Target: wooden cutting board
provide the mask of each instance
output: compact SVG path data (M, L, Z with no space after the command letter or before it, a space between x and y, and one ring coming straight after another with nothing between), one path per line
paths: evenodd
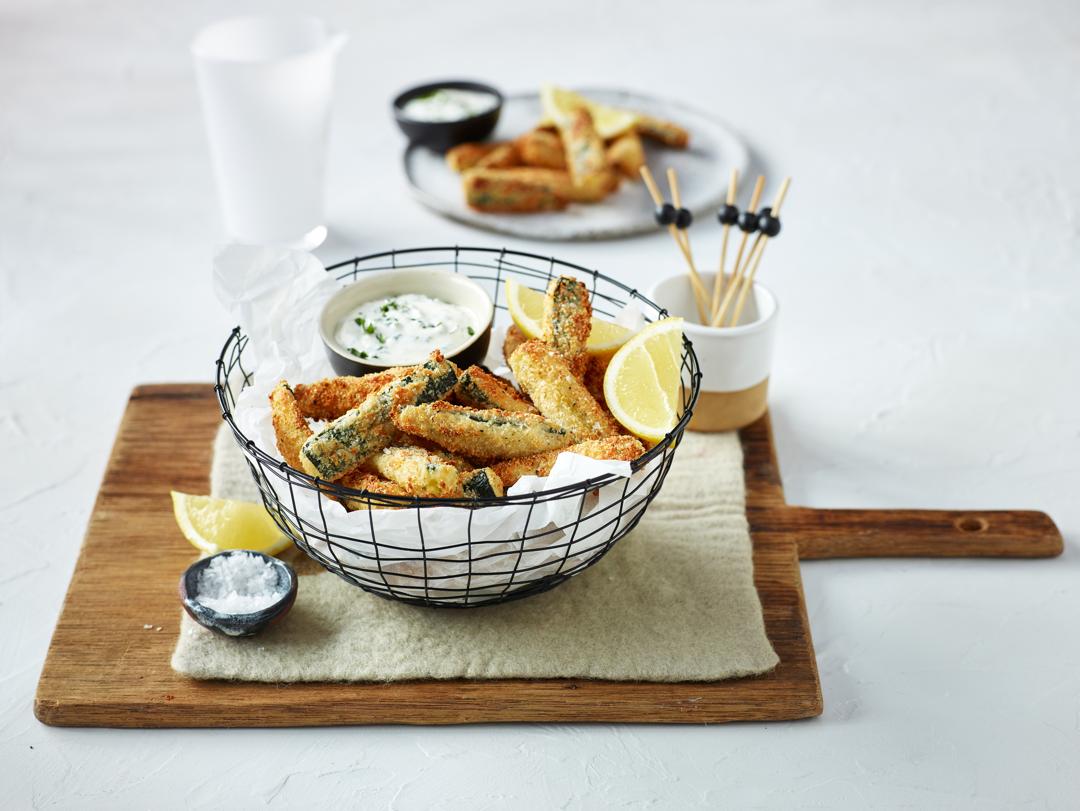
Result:
M491 722L621 722L696 723L807 718L822 713L822 699L799 573L798 557L921 555L1036 557L1060 554L1061 534L1045 514L1032 512L981 512L816 510L785 505L767 416L742 432L750 520L754 544L755 580L763 605L766 630L781 661L776 670L764 676L719 682L667 684L566 679L421 681L372 684L268 684L195 681L176 675L168 665L181 618L176 583L193 555L173 522L169 489L207 493L212 439L220 418L211 385L139 386L129 401L38 686L34 713L45 724L68 726L138 727L268 727L387 723L432 724Z

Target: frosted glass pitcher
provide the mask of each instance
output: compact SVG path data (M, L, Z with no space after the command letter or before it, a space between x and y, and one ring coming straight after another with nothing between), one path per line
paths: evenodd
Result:
M224 20L204 28L191 43L225 227L231 238L242 243L288 245L312 249L325 239L324 205L325 163L336 56L347 37L315 17L257 16Z

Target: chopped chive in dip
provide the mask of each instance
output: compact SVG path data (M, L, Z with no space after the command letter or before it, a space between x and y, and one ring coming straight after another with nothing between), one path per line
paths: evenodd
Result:
M455 350L476 334L475 318L469 309L422 294L411 293L386 297L367 302L350 312L338 326L335 336L339 344L356 357L392 365L406 365L420 362L435 349L446 351Z

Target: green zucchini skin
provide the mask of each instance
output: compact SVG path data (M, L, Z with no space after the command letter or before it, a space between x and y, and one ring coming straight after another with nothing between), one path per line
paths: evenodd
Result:
M502 497L505 493L502 481L491 468L481 468L470 473L464 478L462 485L465 496L473 498L486 499Z
M391 418L403 406L429 403L446 397L458 382L455 367L438 354L405 375L388 383L355 408L347 412L306 441L301 451L301 459L308 472L323 479L334 480L354 469L366 458L390 445L398 434Z

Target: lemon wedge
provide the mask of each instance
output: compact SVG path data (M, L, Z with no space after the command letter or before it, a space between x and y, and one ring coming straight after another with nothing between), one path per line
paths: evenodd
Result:
M619 422L639 438L652 442L658 442L675 427L679 417L683 318L666 318L649 325L624 344L613 356L604 377L604 394L608 407Z
M539 338L542 332L542 325L545 294L524 286L513 279L507 279L505 283L505 289L508 310L515 325L530 339Z
M572 91L549 84L544 84L541 89L540 96L544 119L540 126L548 126L565 120L575 110L583 106L590 111L593 121L593 125L600 138L607 140L621 135L634 127L638 119L638 115L631 111L612 107L594 102Z
M286 549L291 543L290 539L282 534L262 504L194 495L171 491L175 519L184 537L196 548L208 555L231 549L243 549L273 555Z
M633 331L618 324L594 317L591 320L591 327L586 349L589 354L608 356L612 355L634 335Z
M527 287L512 279L507 279L505 283L508 310L514 323L529 339L542 337L545 294ZM590 354L611 355L633 335L633 331L616 323L593 317L586 349Z

